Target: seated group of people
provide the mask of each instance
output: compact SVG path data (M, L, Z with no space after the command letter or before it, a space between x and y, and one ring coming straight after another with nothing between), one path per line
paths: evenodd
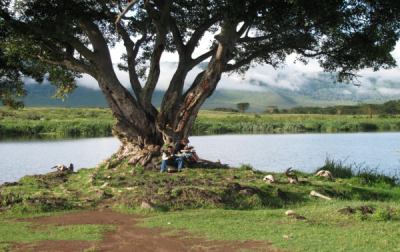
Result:
M172 166L177 168L178 172L180 172L186 163L190 165L196 163L200 160L193 148L193 147L188 145L189 141L188 139L183 139L175 145L175 147L171 145L168 146L166 150L163 151L162 157L162 161L160 169L160 172L164 172L167 171L167 166Z

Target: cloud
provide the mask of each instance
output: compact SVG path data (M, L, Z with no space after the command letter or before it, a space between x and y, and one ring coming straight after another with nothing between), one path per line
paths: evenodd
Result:
M332 79L328 84L326 76L316 60L310 60L306 65L296 60L297 55L293 54L288 56L284 65L277 69L267 65L257 65L252 67L243 75L235 74L223 74L217 88L222 89L250 90L255 91L262 91L269 87L283 88L289 90L299 90L303 87L311 82L320 82L329 86L329 83L334 84ZM396 86L400 86L400 72L398 67L392 69L380 70L375 72L371 69L366 69L359 72L359 81L362 86L358 88L350 87L343 88L343 94L350 92L358 93L362 94L368 92L378 92L383 95L390 95L397 92ZM161 71L157 90L166 90L177 67L178 55L168 52L163 54L161 61ZM98 89L97 81L88 75L83 75L83 77L77 80L78 85ZM213 34L207 34L194 53L196 57L208 49ZM119 63L124 47L120 42L111 51L112 60L115 66ZM120 70L115 67L116 74L123 85L127 87L130 86L128 73ZM196 76L203 69L196 67L188 74L185 85L186 89L192 83ZM400 63L400 43L398 43L392 53L393 57Z
M400 88L390 88L382 87L377 89L380 94L385 95L392 96L396 96L400 95Z

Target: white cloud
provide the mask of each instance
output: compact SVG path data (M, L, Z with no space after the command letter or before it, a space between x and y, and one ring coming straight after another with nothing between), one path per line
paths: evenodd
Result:
M224 89L232 89L260 91L264 88L256 83L265 83L271 86L280 87L292 90L297 90L309 80L318 78L319 74L323 71L316 60L310 60L306 65L296 60L296 55L293 54L288 56L285 65L277 69L267 65L257 65L248 70L244 75L232 74L224 74L217 88ZM362 87L355 89L358 93L370 92L372 87L376 84L387 82L399 83L400 78L400 72L398 67L386 70L380 70L375 72L371 69L366 69L359 72ZM164 53L161 59L161 72L159 82L157 89L161 90L165 90L168 86L174 72L176 70L178 58L177 54L169 53ZM206 51L209 47L212 38L212 34L208 34L201 42L193 55L197 56ZM122 44L117 44L111 51L112 59L115 65L119 64L121 55L124 49ZM94 88L98 88L97 82L90 76L85 75L77 81L79 85ZM127 73L116 69L117 75L123 85L129 88L129 77ZM186 81L186 85L190 84L201 70L200 68L196 67L188 74ZM400 43L398 42L392 54L399 64L400 62ZM377 90L383 95L390 93L386 88Z
M382 87L377 89L380 94L385 95L392 96L396 95L400 95L400 89L392 88L388 88Z

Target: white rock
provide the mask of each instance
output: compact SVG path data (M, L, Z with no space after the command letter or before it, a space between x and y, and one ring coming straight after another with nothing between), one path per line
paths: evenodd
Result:
M106 182L104 184L100 186L100 188L104 188L108 186L109 184L110 183Z
M287 210L285 213L286 216L293 216L297 214L292 210Z
M321 198L327 200L331 200L333 199L329 197L321 194L313 190L313 191L310 192L310 195L316 197Z
M141 206L142 209L152 209L150 210L154 209L154 207L152 203L144 201L142 201Z
M322 170L318 171L315 175L316 176L322 177L330 179L333 179L333 176L331 172L327 170Z
M275 177L274 179L273 175L267 175L263 178L263 182L264 181L267 183L275 183Z

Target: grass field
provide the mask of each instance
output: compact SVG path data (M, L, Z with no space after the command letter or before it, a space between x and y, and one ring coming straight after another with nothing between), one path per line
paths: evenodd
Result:
M336 178L332 181L309 174L296 172L301 182L297 184L289 184L282 173L273 173L277 183L267 184L262 180L266 173L255 170L248 166L243 166L237 169L218 168L212 169L188 169L181 173L163 174L128 165L127 161L112 161L111 166L101 165L95 169L84 169L74 173L51 173L46 175L26 176L16 183L0 186L0 247L7 248L11 243L39 241L45 239L73 239L90 240L101 239L102 232L109 227L96 225L72 226L62 228L49 226L34 234L27 234L32 228L29 223L15 222L17 218L35 215L51 215L73 210L95 209L106 204L116 211L145 216L141 225L148 227L159 227L168 228L169 232L190 231L194 236L217 240L257 240L271 242L275 247L292 251L399 251L400 231L400 187L395 178L384 177L371 173L368 180L365 175L358 173L347 174L340 169L349 169L328 161L325 168L332 170ZM310 196L312 189L333 199L328 201ZM305 218L298 219L284 215L289 208ZM140 206L143 201L151 202L153 210L143 210ZM351 206L354 212L340 213L339 210ZM363 212L363 208L372 209L372 212Z
M192 130L192 135L239 133L289 133L312 132L354 132L377 131L400 131L400 116L375 116L371 119L366 115L334 115L260 114L207 111L201 111ZM88 137L111 136L114 120L109 109L82 108L31 108L15 111L2 108L0 111L0 138L13 137Z

